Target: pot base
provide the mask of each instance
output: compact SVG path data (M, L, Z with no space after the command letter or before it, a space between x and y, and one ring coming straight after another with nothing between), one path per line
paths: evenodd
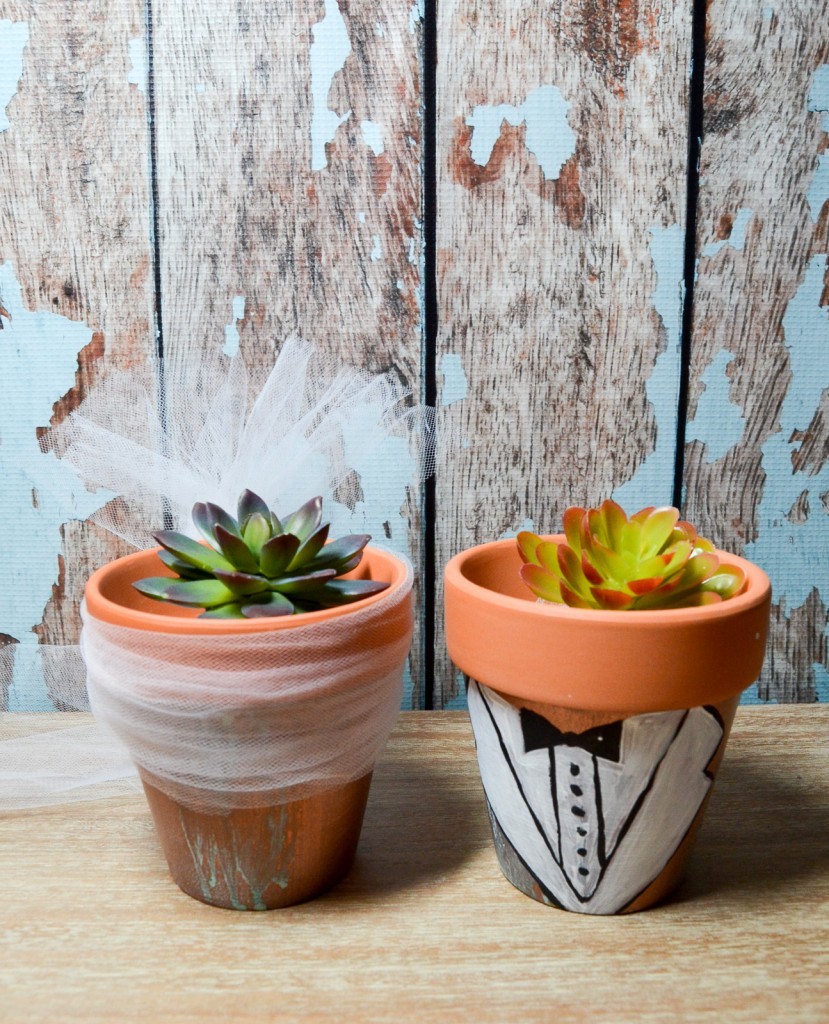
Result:
M206 813L180 803L163 792L149 773L139 772L158 836L174 882L188 895L204 903L233 910L270 910L305 902L334 886L346 876L354 861L372 776L371 772L356 781L302 799L268 807L238 808L225 813Z

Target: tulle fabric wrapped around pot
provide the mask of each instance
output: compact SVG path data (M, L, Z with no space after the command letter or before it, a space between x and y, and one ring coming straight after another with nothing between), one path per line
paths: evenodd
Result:
M418 483L432 470L434 450L433 410L420 406L392 374L374 375L341 364L294 337L285 341L271 370L249 370L241 356L203 355L197 364L156 366L111 374L95 385L79 408L42 438L42 448L70 464L87 486L101 496L101 508L89 518L138 548L155 546L151 534L162 527L197 536L189 515L194 503L201 500L232 508L243 489L253 489L279 513L291 510L315 494L323 496L334 533L371 532L385 540L383 524L414 499ZM14 744L0 743L0 807L36 806L123 791L127 769L123 747L106 730L83 728L56 731ZM84 674L77 646L34 648L54 706L87 709ZM372 764L374 745L359 739L360 720L375 715L379 693L369 687L349 693L341 709L343 728ZM319 693L336 694L343 667L327 660L325 628L318 639L301 642L320 647L318 665L294 686L316 686ZM99 668L89 668L98 715L111 714L114 728L125 737L123 698L95 683ZM84 651L90 666L102 666L113 640L104 627L86 617ZM215 710L192 713L178 708L178 747L201 745L196 721ZM382 672L371 686L383 690L389 708L380 717L397 713L402 663L393 672ZM170 696L175 667L156 659L152 686ZM140 727L142 749L162 746L162 726L145 722ZM16 652L10 648L0 651L0 678L10 675ZM238 763L219 767L221 777L245 774ZM250 672L250 662L243 661L227 692ZM129 642L121 641L127 661L137 656ZM411 602L411 578L398 595ZM299 708L297 693L279 700ZM287 778L287 787L310 785L310 777L303 782ZM202 692L210 694L212 684L201 677ZM405 537L392 536L388 543L406 545ZM44 750L54 753L44 771ZM381 723L377 735L387 734L390 725Z

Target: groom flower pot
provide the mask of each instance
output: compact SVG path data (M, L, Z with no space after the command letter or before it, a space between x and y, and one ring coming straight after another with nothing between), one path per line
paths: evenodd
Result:
M746 573L744 591L720 603L698 607L627 612L538 602L519 577L522 563L515 540L500 540L469 549L450 560L445 571L446 643L454 663L468 678L468 704L497 855L505 878L532 898L562 909L595 915L639 911L665 898L677 886L712 787L741 693L758 678L763 660L771 597L769 579L759 567L725 552L714 552Z

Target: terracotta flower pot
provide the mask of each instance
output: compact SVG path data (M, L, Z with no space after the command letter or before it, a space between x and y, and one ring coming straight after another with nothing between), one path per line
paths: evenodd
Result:
M445 573L446 637L451 658L468 678L469 708L498 859L507 879L533 899L568 910L598 914L639 911L664 898L678 883L714 781L741 692L756 680L763 662L771 596L768 576L753 564L721 551L723 558L744 568L748 583L743 593L719 604L678 610L632 611L584 610L538 602L519 577L521 561L514 540L503 540L466 550L448 562Z
M233 909L273 909L310 899L339 882L348 872L354 860L374 766L355 778L336 784L305 786L295 799L293 791L274 789L244 792L244 783L235 778L224 793L220 782L209 790L152 772L135 752L130 728L122 725L109 721L133 753L171 875L184 892L205 903ZM301 631L317 624L336 621L339 626L332 655L357 666L339 689L357 689L380 674L393 675L401 670L412 639L412 613L409 568L403 560L372 547L366 548L359 575L391 582L389 589L351 605L293 616L252 620L200 619L197 611L150 600L131 586L134 580L163 573L153 551L138 552L104 566L89 579L85 595L85 616L97 622L152 633L154 647L164 650L165 638L229 638L238 657L238 637ZM289 728L295 716L298 730L326 729L326 696L294 706L290 701L274 706L267 693L206 709L206 720L233 738L234 730L261 733L266 741ZM191 655L188 670L202 666L218 671L216 643ZM386 700L397 702L383 711L384 722L392 722L399 706L399 694L385 687ZM368 626L366 615L358 611L377 606ZM165 693L154 695L164 714ZM172 665L182 656L177 649L169 656ZM228 657L228 677L236 667ZM130 691L130 680L123 680L123 690ZM337 730L337 720L327 728Z

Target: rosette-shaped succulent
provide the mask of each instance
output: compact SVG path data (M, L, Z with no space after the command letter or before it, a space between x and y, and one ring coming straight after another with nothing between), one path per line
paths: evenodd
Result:
M239 498L237 519L213 503L197 503L193 508L192 520L208 544L203 544L180 533L166 530L153 535L162 548L157 557L178 576L147 577L132 584L145 596L185 606L205 608L201 618L251 618L297 614L350 603L387 589L388 582L337 578L358 566L369 535L352 535L327 543L330 523L322 523L322 498L314 497L281 522L260 497L247 489Z
M699 536L692 525L679 519L679 512L673 507L645 508L630 517L613 500L607 500L598 508L569 507L563 515L565 541L545 540L530 532L518 533L517 542L523 562L521 577L535 595L543 600L581 608L632 610L687 607L717 603L739 593L746 581L742 569L720 561L710 541Z

